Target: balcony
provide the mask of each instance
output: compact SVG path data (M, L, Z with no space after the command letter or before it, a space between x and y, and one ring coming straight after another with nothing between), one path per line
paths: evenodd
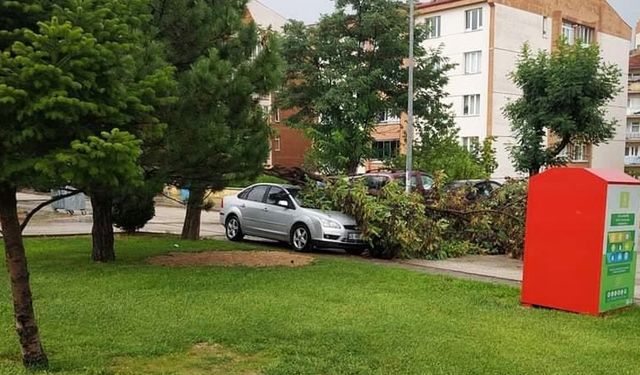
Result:
M627 116L630 117L640 117L640 108L627 108Z
M625 166L640 166L640 156L625 156L624 163L625 161Z
M640 132L634 132L628 131L626 134L626 140L631 141L640 141Z
M632 81L629 81L628 92L631 93L640 93L640 81L636 80Z

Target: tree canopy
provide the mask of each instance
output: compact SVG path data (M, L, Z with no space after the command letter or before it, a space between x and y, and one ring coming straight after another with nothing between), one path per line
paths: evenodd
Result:
M596 146L609 140L613 137L617 120L608 118L605 106L620 92L621 69L616 65L603 62L598 45L585 45L581 43L569 44L561 40L552 52L541 51L533 52L527 44L523 47L516 69L511 75L512 80L522 91L522 96L508 103L504 110L506 117L510 119L516 142L511 151L515 170L536 175L544 166L554 166L567 164L567 159L559 155L571 144L582 143ZM549 137L548 147L544 142Z
M337 0L335 12L321 18L317 25L307 26L300 22L291 22L285 27L284 54L287 63L285 87L281 95L280 106L298 110L297 114L290 118L289 125L306 129L313 142L311 158L318 170L329 173L353 173L363 160L372 156L372 131L380 114L385 112L399 116L407 105L409 36L408 31L409 20L408 9L403 1L379 0ZM453 67L435 50L426 50L422 43L427 37L426 25L417 25L415 40L415 114L423 118L431 127L437 128L450 126L449 107L441 102L445 95L443 89L449 78L444 74Z

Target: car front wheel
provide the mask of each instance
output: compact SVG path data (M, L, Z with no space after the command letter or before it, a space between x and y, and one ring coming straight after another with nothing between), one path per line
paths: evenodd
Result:
M239 220L236 216L231 216L227 221L225 227L225 233L228 240L233 241L239 241L243 239L244 235L243 235Z
M312 246L312 242L310 233L308 228L305 225L301 224L296 226L292 229L291 236L291 244L294 250L300 252L307 252L311 250Z

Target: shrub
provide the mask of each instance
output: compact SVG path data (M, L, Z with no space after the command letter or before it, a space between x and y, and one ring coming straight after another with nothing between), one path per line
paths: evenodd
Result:
M148 221L152 219L155 215L155 201L154 203L155 191L152 189L148 189L143 188L136 190L130 190L121 194L114 198L112 210L114 225L118 228L130 234L134 233L146 225Z

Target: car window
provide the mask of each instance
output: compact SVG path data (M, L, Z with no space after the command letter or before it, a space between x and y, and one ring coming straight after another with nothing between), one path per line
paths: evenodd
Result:
M279 201L284 200L289 201L288 195L287 194L282 188L278 187L272 186L269 191L266 202L267 204L276 205L277 205Z
M367 176L366 179L367 188L369 189L378 190L382 189L388 182L388 177L384 176Z
M268 186L262 185L260 185L255 187L249 192L247 196L247 200L258 202L263 202Z
M245 189L245 190L238 194L238 198L244 200L246 200L249 193L252 189Z
M403 187L406 186L405 179L406 181L406 177L402 176L404 177L398 178L397 182L398 181L399 186ZM415 189L417 185L417 181L416 176L412 176L411 179L411 188L414 189Z
M425 190L427 190L431 189L434 183L434 181L432 177L425 175L423 175L421 176L422 180L422 185Z

